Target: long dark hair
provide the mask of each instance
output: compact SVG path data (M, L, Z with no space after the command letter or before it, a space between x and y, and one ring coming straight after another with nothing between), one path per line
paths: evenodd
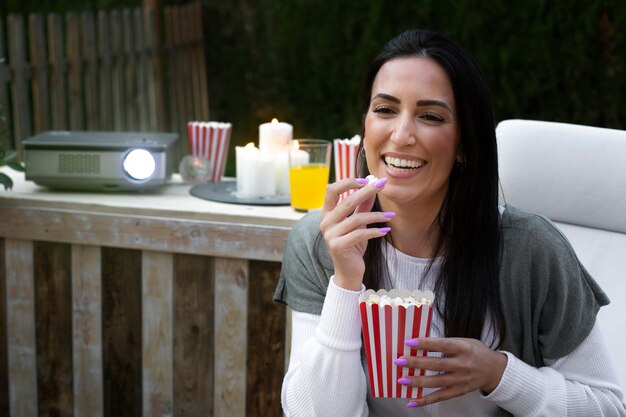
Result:
M480 339L485 320L489 317L501 344L505 335L504 321L499 290L500 216L498 205L498 174L495 126L490 95L483 73L471 55L448 37L432 31L413 29L402 33L387 43L372 62L366 75L363 93L363 121L370 106L372 84L382 65L396 57L421 56L435 60L446 71L453 88L460 131L460 147L464 166L455 165L449 178L449 187L436 221L440 232L433 255L444 255L434 292L445 292L445 303L436 305L444 321L446 337L466 337ZM366 265L364 283L367 288L377 289L383 286L386 269L382 255L383 238L370 240L364 257ZM360 158L357 169L361 178L369 174L364 158ZM372 210L379 210L378 201ZM367 138L367 132L362 131L363 138Z

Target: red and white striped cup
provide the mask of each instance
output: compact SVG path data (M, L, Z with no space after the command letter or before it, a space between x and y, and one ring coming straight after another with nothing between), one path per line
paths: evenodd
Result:
M232 127L232 123L191 121L187 123L190 153L194 156L208 159L211 163L211 182L220 182L223 176L226 164Z
M352 139L334 139L333 142L334 157L335 179L337 181L347 178L356 178L357 174L356 170L356 166L358 147L361 141L361 137L359 135L355 135ZM351 190L342 194L340 198L344 198L356 190Z
M417 371L421 376L426 371L413 368L400 367L394 364L394 360L402 356L426 356L426 351L412 349L404 344L409 339L429 336L432 316L432 307L433 293L429 291L423 292L417 290L413 293L394 290L386 291L381 289L376 293L370 289L360 296L359 301L360 314L367 362L371 393L374 397L387 398L422 398L422 388L410 387L396 383L399 378L415 376ZM421 304L403 303L399 305L393 303L389 304L387 300L399 297L407 300L410 295L415 300L422 300ZM378 294L382 301L372 301L370 294ZM388 297L386 302L384 296Z

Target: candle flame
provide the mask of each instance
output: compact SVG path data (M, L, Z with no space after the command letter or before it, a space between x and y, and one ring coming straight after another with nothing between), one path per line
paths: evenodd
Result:
M272 124L276 124L280 122L278 120L277 118L273 118L271 122Z
M251 142L247 144L246 143L245 148L255 148L255 144L252 142Z
M292 150L299 150L299 145L298 140L293 140L292 143Z

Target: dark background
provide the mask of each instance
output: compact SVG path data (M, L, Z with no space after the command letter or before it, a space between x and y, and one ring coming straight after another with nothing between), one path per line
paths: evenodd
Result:
M284 0L204 0L204 8L211 119L233 122L233 144L242 144L258 138L258 125L275 117L294 125L294 137L346 138L360 132L360 93L364 70L371 59L386 41L406 28L419 27L441 31L456 39L477 58L487 77L494 99L496 120L515 118L548 120L624 129L626 125L626 30L626 3L622 0L590 1L579 0L557 1L530 0L512 5L499 0L420 1ZM142 6L140 1L105 0L77 1L2 0L0 14L60 11L78 11ZM159 0L160 6L185 3Z

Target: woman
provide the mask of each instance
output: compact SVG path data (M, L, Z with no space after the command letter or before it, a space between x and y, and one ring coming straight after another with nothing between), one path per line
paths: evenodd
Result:
M460 47L440 33L412 29L391 40L370 66L364 92L363 138L359 155L361 177L372 173L378 180L348 179L329 185L322 210L305 216L290 232L275 298L292 307L292 355L281 393L286 416L454 416L481 415L609 416L626 415L622 393L595 320L596 311L609 300L578 261L569 244L547 219L499 205L496 141L490 100L485 80L474 60ZM418 400L373 398L369 392L361 351L361 328L358 313L358 297L366 288L433 289L436 299L430 338L407 340L407 345L430 351L428 358L399 357L396 365L429 370L426 376L403 379L400 383L425 388L425 396ZM358 189L340 202L339 195L351 189Z

